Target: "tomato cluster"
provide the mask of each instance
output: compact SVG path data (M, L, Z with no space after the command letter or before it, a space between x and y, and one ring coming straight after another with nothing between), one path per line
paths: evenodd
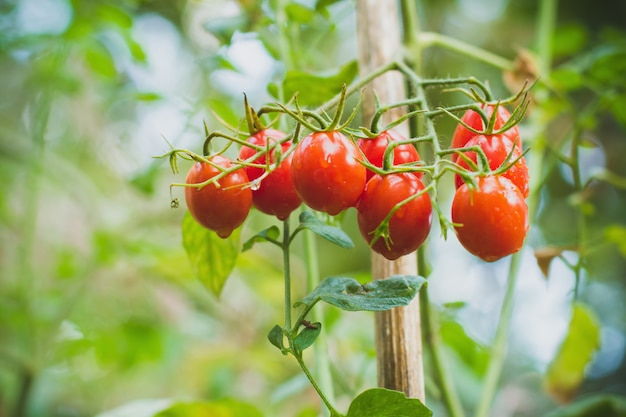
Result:
M453 199L451 216L457 237L466 250L489 263L516 252L522 247L528 228L528 209L525 199L529 193L528 185L529 179L528 168L522 153L518 128L514 126L501 134L476 134L460 123L454 132L451 148L479 148L485 157L490 173L476 178L475 189L472 184L465 183L461 176L457 173L455 178L456 192ZM482 107L488 117L494 117L493 129L501 129L512 115L503 107L487 105ZM462 169L471 171L478 168L478 157L476 152L469 150L454 154L453 158ZM485 129L484 122L478 113L469 109L461 119L465 124L476 130L481 131ZM501 168L503 172L496 174ZM495 110L497 115L492 116Z
M252 132L240 149L236 163L221 155L208 157L192 167L187 177L187 184L205 184L186 188L186 202L193 217L202 225L214 231L221 237L227 237L242 224L252 207L285 221L301 204L333 216L351 207L356 209L358 227L363 238L374 251L391 260L413 252L425 242L431 229L433 208L430 193L434 187L423 183L423 172L432 172L424 165L414 144L395 131L388 130L355 140L340 129L315 130L293 144L285 133L272 129L260 128ZM519 132L516 126L504 130L511 115L503 106L483 105L482 111L491 119L487 127L479 114L471 110L466 112L454 134L451 147L459 150L451 155L457 171L455 177L456 191L452 205L451 218L459 241L471 253L489 262L520 250L528 228L528 211L525 199L528 195L528 169L522 153Z

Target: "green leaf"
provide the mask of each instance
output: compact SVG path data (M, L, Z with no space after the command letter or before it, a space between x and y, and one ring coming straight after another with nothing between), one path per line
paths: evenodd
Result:
M553 85L557 88L561 90L569 91L578 89L584 87L584 79L580 72L575 69L562 68L554 71L550 74L550 79Z
M86 47L85 52L85 61L94 72L106 78L115 78L117 75L117 71L113 57L108 49L103 44L98 41L94 41L89 43Z
M282 329L279 325L275 325L270 331L268 334L268 339L272 345L276 346L277 348L283 352L284 352L285 348L283 342L283 333Z
M309 308L321 300L347 311L382 311L409 304L426 280L420 276L406 275L395 275L386 279L376 280L363 285L353 278L333 277L325 279L321 284L302 300L296 303L295 307L303 305Z
M298 3L292 2L285 7L285 11L287 15L289 20L295 23L304 24L308 24L314 19L315 15L315 11L303 5Z
M408 398L401 392L389 390L381 388L376 388L365 391L355 398L351 403L346 417L428 417L432 416L432 411L425 406L419 399L412 398Z
M143 101L148 102L161 100L164 97L160 94L155 92L138 92L134 94L134 99L138 101Z
M315 9L319 11L320 11L336 3L338 3L343 0L317 0L315 4Z
M573 306L573 313L567 335L562 343L556 356L549 365L545 378L546 389L552 394L562 400L568 401L575 393L584 378L586 368L600 344L600 327L596 318L592 311L583 304L578 303Z
M622 417L626 416L626 397L609 394L595 394L560 408L544 416L547 417Z
M301 352L303 351L312 345L319 335L322 327L321 323L317 322L309 325L303 328L301 332L298 334L294 340L294 346L297 351Z
M267 241L271 242L275 242L279 235L280 231L278 227L274 225L260 232L253 236L244 243L242 247L242 252L251 249L255 243Z
M195 274L205 287L215 295L219 296L227 279L234 268L239 251L240 228L236 229L227 239L222 239L215 233L203 227L194 220L188 211L183 218L182 230L183 244Z
M442 340L450 347L451 347L458 356L477 376L481 376L485 374L487 366L489 362L489 352L487 348L469 336L460 324L451 320L442 321L440 332Z
M145 64L147 61L147 57L145 52L141 44L134 40L129 30L124 36L125 41L131 55L136 62Z
M331 226L318 219L314 214L309 211L304 211L299 215L300 224L296 232L303 229L307 229L327 240L332 243L343 248L353 248L354 244L348 235L344 231L337 227Z
M96 14L99 19L104 22L107 22L118 27L122 29L131 29L133 22L133 17L119 7L109 4L104 3L100 5L99 4Z
M604 231L607 241L614 244L617 248L623 257L626 257L626 227L618 224L607 226Z
M249 22L247 15L241 14L243 15L231 16L224 16L206 21L203 25L204 29L213 34L223 44L230 44L233 36L237 31L245 29Z
M243 416L250 417L263 417L262 413L252 405L242 402L230 399L224 399L210 402L182 402L174 405L169 408L154 415L154 417L205 417L209 416L214 417L239 417Z
M606 169L603 168L598 170L593 173L593 178L602 181L606 182L617 188L626 189L626 178L618 175Z
M552 52L555 57L564 57L573 55L582 50L586 44L588 39L588 34L587 29L585 26L577 24L570 24L568 25L563 25L556 31L553 39Z
M291 97L297 93L299 105L314 107L322 104L339 94L344 84L348 84L356 78L358 71L358 66L356 61L351 61L334 74L326 75L313 74L301 71L288 71L283 82L283 89L284 97ZM270 92L274 97L278 96L276 88L272 89L270 87Z
M209 105L210 109L214 112L217 117L225 122L231 126L240 126L240 115L234 111L232 107L229 104L227 99L223 97L217 97L209 100Z
M626 95L622 94L610 98L606 98L607 104L609 109L619 123L621 123L622 127L626 128Z

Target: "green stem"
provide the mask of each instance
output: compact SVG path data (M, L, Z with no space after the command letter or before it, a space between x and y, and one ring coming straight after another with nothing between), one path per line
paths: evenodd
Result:
M342 416L333 406L314 378L307 367L300 353L294 353L294 357L295 356L302 370L307 377L311 384L322 400L330 412L331 417L335 417Z
M442 397L443 402L447 410L450 417L464 417L465 415L447 363L444 359L444 353L441 344L441 340L438 332L437 325L433 316L427 288L420 289L420 300L422 312L422 322L424 335L431 357L432 364Z
M429 298L427 285L420 289L420 301L422 320L422 326L423 336L426 341L425 346L429 350L436 380L442 393L442 399L450 417L463 417L465 416L461 402L453 382L452 375L449 368L444 360L440 337L438 331L438 326L434 317ZM423 248L418 249L418 270L425 274L428 267L425 261Z
M294 61L291 52L290 38L288 28L288 18L286 12L287 1L283 0L277 0L276 5L276 24L279 31L278 42L279 52L281 59L285 64L286 68L290 69L294 68Z
M574 302L578 299L582 276L585 254L585 249L587 237L587 225L583 207L579 207L577 216L578 230L577 242L578 244L578 259L574 266L574 270L575 280L573 298ZM583 190L580 167L580 151L581 129L576 127L571 143L570 152L570 167L572 172L574 189L580 195Z
M551 69L552 59L552 39L556 18L558 4L558 0L542 0L540 3L540 8L538 17L537 44L538 59L539 70L542 77L548 77Z
M28 401L31 393L34 381L34 377L33 373L26 368L21 376L21 380L20 387L15 409L14 417L23 417L27 416Z
M521 263L521 257L522 251L512 254L508 277L506 291L500 313L500 317L491 354L491 359L488 366L481 397L476 412L475 417L487 417L498 386L507 349L507 343L513 308L514 291L518 276Z
M324 332L321 332L313 346L316 366L316 370L318 375L320 388L324 391L329 402L334 403L334 389L327 348L327 340ZM304 230L304 243L308 293L312 292L320 283L320 274L319 270L317 246L315 239L315 235L309 230ZM320 303L316 304L311 312L311 321L322 323L322 328L324 328L323 315L323 307ZM324 415L329 416L328 411L323 410Z
M291 285L290 262L290 250L289 246L290 240L290 236L289 217L283 221L283 241L282 245L283 253L284 275L284 308L285 322L284 327L286 331L290 332L292 327L291 320Z
M383 74L396 68L396 62L392 62L382 66L374 71L370 73L365 77L359 79L353 83L348 86L345 93L346 97L349 96L359 89L365 86L375 79ZM335 95L335 97L313 111L320 114L331 109L337 105L341 100L341 94Z
M430 32L421 32L419 35L420 46L424 49L430 46L439 46L444 48L464 55L493 66L502 70L511 70L515 66L513 62L500 56L473 45L438 33Z

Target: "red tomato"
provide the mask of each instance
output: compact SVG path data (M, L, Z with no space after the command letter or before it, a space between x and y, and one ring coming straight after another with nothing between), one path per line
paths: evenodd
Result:
M458 188L453 199L451 211L451 217L459 241L467 251L487 262L492 262L521 250L529 226L528 219L528 207L519 189L509 180L501 176L491 175L477 178L477 189L472 190L465 184Z
M403 136L392 130L388 130L380 133L377 137L369 139L359 139L357 143L367 160L373 165L382 169L383 165L384 154L387 147L392 141L402 141L406 139ZM420 157L415 147L411 144L404 144L393 147L393 165L399 165L419 161ZM367 180L369 180L375 173L367 169ZM421 179L422 172L414 172Z
M191 187L185 187L185 195L187 206L191 214L197 222L208 229L215 231L222 238L227 238L233 230L242 224L250 211L252 203L252 193L249 187L244 186L250 182L244 169L238 169L218 180L219 187L212 183L201 188ZM205 162L196 162L191 168L186 177L186 184L196 184L204 182L220 173L218 169ZM231 160L223 156L217 155L210 158L213 163L227 169L232 166Z
M486 156L491 170L497 170L505 161L507 165L521 155L519 148L507 137L502 135L491 135L487 136L479 135L471 139L464 147L468 147L477 145L482 149ZM525 199L529 194L529 175L524 156L501 175L512 181L520 190ZM463 154L477 164L477 153L469 151ZM459 157L457 163L462 167L469 170L469 165L464 158ZM456 173L455 178L456 189L463 184L463 178ZM507 160L507 158L512 151L511 157Z
M281 161L281 164L261 180L258 188L252 190L253 205L260 211L266 214L274 215L280 220L285 220L296 209L300 206L301 200L294 189L291 177L291 164L293 153ZM285 133L272 129L264 129L249 137L247 141L252 144L264 147L269 143L285 138ZM245 170L250 181L256 180L266 172L265 168L246 166ZM245 160L255 155L257 151L249 146L242 146L239 155L239 160ZM267 156L263 155L252 162L262 165L267 164ZM292 143L286 142L280 145L284 154ZM274 152L269 158L270 164L274 161Z
M400 173L384 175L374 175L368 182L365 190L357 205L357 221L362 236L368 243L372 242L375 230L388 215L395 205L423 190L424 186L419 178L411 173ZM388 236L388 241L381 237L376 240L371 246L373 250L388 259L393 260L417 250L427 238L431 227L432 215L432 207L429 193L424 193L403 205L393 214L389 221Z
M471 139L478 134L469 130L459 123L456 128L449 148L453 149L465 147L467 143ZM461 120L467 124L467 125L479 131L483 131L486 127L486 125L478 112L471 110L467 110ZM511 116L509 111L503 106L498 106L498 111L495 122L494 129L499 129L508 121ZM518 127L514 126L505 133L521 150L521 144ZM488 117L491 117L495 106L494 105L480 106L485 112ZM456 163L458 155L452 153L452 161Z
M296 191L306 205L313 209L335 215L346 209L355 205L364 190L366 179L366 169L360 162L362 158L359 148L338 130L328 132L315 132L303 138L294 151L291 169L291 177Z

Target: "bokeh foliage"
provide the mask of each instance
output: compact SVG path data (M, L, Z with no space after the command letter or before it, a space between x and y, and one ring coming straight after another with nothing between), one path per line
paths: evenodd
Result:
M195 415L209 412L237 415L313 416L319 407L303 376L267 343L266 332L277 320L282 288L279 252L260 244L238 256L236 267L217 300L195 277L181 238L184 209L171 210L169 184L174 181L166 161L151 158L168 150L168 142L200 150L203 120L216 129L222 120L240 127L244 92L254 105L285 98L301 88L302 104L318 105L357 73L353 1L270 1L10 0L0 4L0 416L91 416L131 404L131 415ZM542 186L540 207L528 245L550 269L544 285L562 289L554 313L563 345L547 344L541 359L513 344L505 366L498 408L518 398L524 406L506 410L517 416L623 415L626 338L624 299L626 270L626 165L626 31L619 17L626 14L622 1L607 7L580 1L561 2L552 44L553 66L536 90L536 101L521 129L526 144L532 148L529 158L546 162L535 186ZM435 243L430 250L434 299L442 325L441 336L462 397L472 405L490 354L491 335L483 326L497 311L502 287L493 270ZM518 48L538 51L534 30L539 2L496 1L482 11L472 1L419 1L423 30L443 32L514 60ZM352 315L328 309L325 330L330 336L336 390L351 397L373 385L375 371L371 315L362 315L356 326ZM446 50L427 50L422 70L429 76L473 75L487 80L501 96L509 95L501 71ZM349 273L366 281L369 273L368 252L347 212L342 223L357 245L351 252L319 242L322 275ZM578 335L581 311L591 311L601 349L590 364L583 363L571 345ZM462 283L465 271L479 271L480 298L457 299L436 284L447 264L456 265L456 273L444 281ZM548 385L559 380L558 369L571 370L570 354L581 379L565 397L584 401L564 407L542 387L549 360ZM268 226L268 219L255 212L241 232L244 240ZM512 336L539 333L538 324L521 317ZM452 135L453 121L441 119L436 127L444 143ZM520 293L519 311L534 309L537 295ZM443 415L434 383L428 393L435 415ZM533 256L526 257L524 275L541 276ZM578 300L586 306L570 308L575 274L579 274ZM246 44L260 61L250 63L240 51ZM577 181L570 161L577 154L581 176ZM296 257L293 274L303 277L303 267ZM444 94L431 100L446 103L456 98ZM295 292L304 296L304 282L295 281ZM254 80L250 91L241 91L245 78ZM581 244L585 249L582 264L578 255Z

